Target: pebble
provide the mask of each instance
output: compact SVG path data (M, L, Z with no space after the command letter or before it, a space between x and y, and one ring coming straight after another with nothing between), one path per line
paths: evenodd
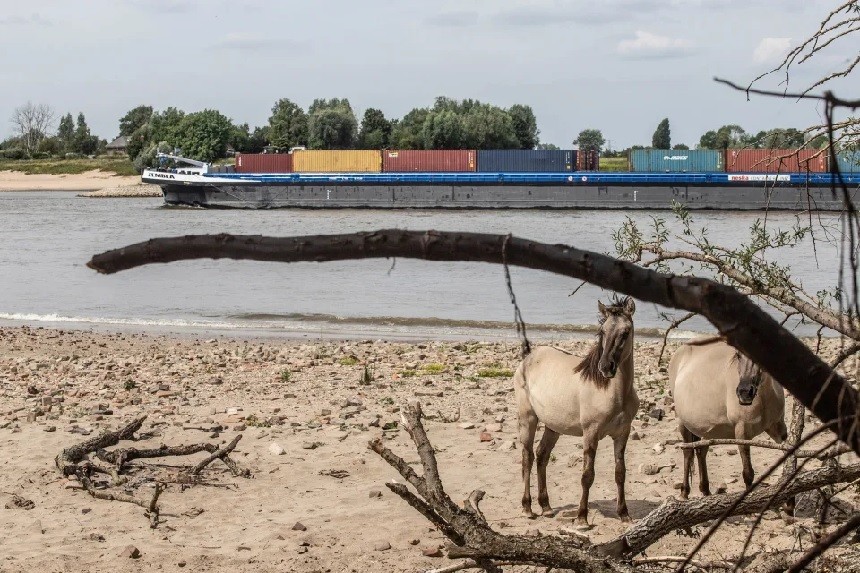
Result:
M479 438L481 442L489 442L493 440L493 438L491 434L487 432L481 432Z
M487 432L499 432L503 429L501 424L487 424L485 428L486 433Z
M304 449L309 450L313 450L319 447L319 446L323 444L319 442L307 442L307 441L302 443L301 447Z
M291 529L294 531L306 531L307 527L300 522L296 522L294 526Z
M383 496L381 491L379 490L371 490L369 493L369 498L380 498Z
M375 552L376 551L386 551L391 549L391 546L389 542L380 542L375 544L373 548Z
M414 539L410 539L408 543L411 545L415 546L419 544L420 542L420 540L416 538L412 538Z
M664 453L665 449L665 448L662 444L658 443L652 448L655 453L659 455L660 454Z
M665 411L661 408L655 408L650 411L649 416L657 420L657 421L661 421L665 416Z
M721 482L716 486L716 490L715 490L717 494L726 493L728 489L728 487L726 483L725 482Z
M123 550L120 555L120 556L124 558L137 559L142 555L138 548L132 545L127 545Z
M630 435L630 439L636 441L641 440L641 438L637 431L633 431Z
M269 452L274 455L278 456L286 454L285 453L285 451L283 447L276 443L272 443L269 447Z
M648 475L655 475L659 473L660 469L658 465L644 463L639 466L639 470L641 474Z
M466 422L468 423L461 423L457 426L461 429L466 430L474 429L475 428L475 424L474 423L470 423Z
M444 556L442 552L438 546L429 546L431 547L426 547L422 549L422 554L427 557L431 557L436 558Z

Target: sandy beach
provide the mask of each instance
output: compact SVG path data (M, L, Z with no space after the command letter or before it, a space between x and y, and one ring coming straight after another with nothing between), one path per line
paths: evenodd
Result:
M383 485L398 475L366 446L376 436L412 464L419 460L407 433L397 428L399 403L418 397L428 415L426 427L437 452L446 489L456 501L478 487L488 492L482 507L493 527L506 533L552 534L572 525L569 513L529 521L520 511L521 487L515 404L509 373L518 365L518 345L506 343L450 342L315 341L210 339L132 333L112 334L17 327L0 329L0 508L0 548L0 571L75 570L124 572L154 569L200 571L421 571L450 564L443 551L444 537ZM141 414L147 415L137 447L208 442L224 444L242 433L234 458L253 478L234 477L217 462L204 471L203 483L189 487L171 482L160 499L162 523L152 530L140 506L94 499L57 472L53 459L62 449L106 429L113 429ZM668 496L678 497L681 457L672 401L665 393L666 371L656 363L657 342L637 342L636 380L641 405L627 453L627 495L632 518L641 518ZM608 540L626 529L616 516L611 440L603 440L599 447L589 515L594 527L585 534L596 541ZM562 436L548 470L551 501L558 510L575 509L580 495L581 439ZM202 453L189 458L167 458L135 463L127 491L142 498L150 496L153 476L170 483L180 469L205 457ZM752 550L787 548L815 521L810 510L791 525L770 511ZM714 447L708 457L712 487L741 491L740 462L734 447ZM738 553L751 520L740 517L720 531L702 558L732 558ZM683 554L691 539L672 533L653 547L652 554ZM777 457L776 451L754 451L753 463L758 473ZM582 353L590 340L558 345ZM30 510L11 503L13 494L33 502ZM657 464L659 472L646 476L645 464ZM860 501L854 492L842 495L853 504ZM129 545L138 550L138 558L128 557ZM823 353L833 356L835 343Z
M0 172L0 192L17 191L96 191L129 186L136 186L140 184L140 176L121 176L96 170L89 171L79 174L56 175L48 174L27 174L19 172L6 170Z

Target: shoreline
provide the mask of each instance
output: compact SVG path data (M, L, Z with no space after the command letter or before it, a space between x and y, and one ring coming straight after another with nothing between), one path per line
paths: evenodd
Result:
M140 176L122 176L94 169L83 173L58 175L50 174L28 174L17 171L6 170L0 171L0 193L7 192L61 191L70 192L91 192L141 185Z

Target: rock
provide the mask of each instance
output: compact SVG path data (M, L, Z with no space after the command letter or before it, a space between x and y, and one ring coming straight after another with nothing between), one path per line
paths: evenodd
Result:
M489 442L493 440L493 438L491 434L487 432L481 432L479 438L481 442Z
M302 443L301 447L304 449L309 450L313 450L317 448L322 445L324 445L320 442L307 442L307 441Z
M726 483L725 482L721 482L716 486L716 490L715 490L717 494L726 493L728 488Z
M641 440L641 438L637 431L633 431L630 435L630 439L636 441Z
M139 549L132 545L127 545L119 555L124 558L137 559L141 556Z
M675 481L673 487L676 490L681 490L683 487L683 481Z
M662 444L658 443L659 444L654 445L652 449L657 455L664 453L665 449L665 448Z
M649 416L657 420L657 421L661 421L665 416L665 411L661 408L654 408L649 412Z
M19 509L30 510L35 507L35 503L31 500L26 499L20 496L13 494L11 500L5 504L5 509Z
M408 543L411 545L415 546L419 544L421 540L417 539L410 539Z
M514 441L509 440L501 443L499 447L500 450L514 450L516 446L515 445Z
M529 529L525 531L525 536L536 537L541 535L540 531L537 529Z
M391 549L391 546L389 542L380 542L375 544L373 548L375 552L376 551L386 551Z
M183 568L186 566L186 561L182 560L177 563L177 565L178 567Z
M738 455L736 454L738 453L736 449L729 449L725 452L730 456Z
M296 522L294 526L291 529L294 531L306 531L308 527L304 526L301 522Z
M379 490L371 490L369 493L369 498L381 498L383 493Z
M285 451L283 447L278 444L274 442L270 444L269 449L268 447L270 453L277 456L286 454L285 453Z
M659 466L652 464L643 463L639 466L639 470L641 474L648 475L654 475L658 474L660 470Z
M475 424L466 422L467 423L459 423L458 427L464 430L468 430L473 429L475 428Z
M431 547L426 547L422 549L422 554L427 557L431 557L436 558L444 556L442 552L438 546L429 546Z
M308 551L308 547L306 546L299 546L297 549L297 553L302 554L307 553Z
M503 429L501 424L487 424L485 428L486 433L487 432L499 432Z
M325 408L321 410L321 414L319 414L323 417L328 417L332 415L332 410L327 408Z

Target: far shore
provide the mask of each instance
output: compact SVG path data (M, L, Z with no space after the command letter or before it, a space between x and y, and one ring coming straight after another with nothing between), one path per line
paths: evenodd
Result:
M65 174L61 175L47 174L28 174L16 171L5 170L0 172L0 192L41 191L102 191L108 189L140 185L140 176L121 176L111 173L98 170L93 170L78 174Z

